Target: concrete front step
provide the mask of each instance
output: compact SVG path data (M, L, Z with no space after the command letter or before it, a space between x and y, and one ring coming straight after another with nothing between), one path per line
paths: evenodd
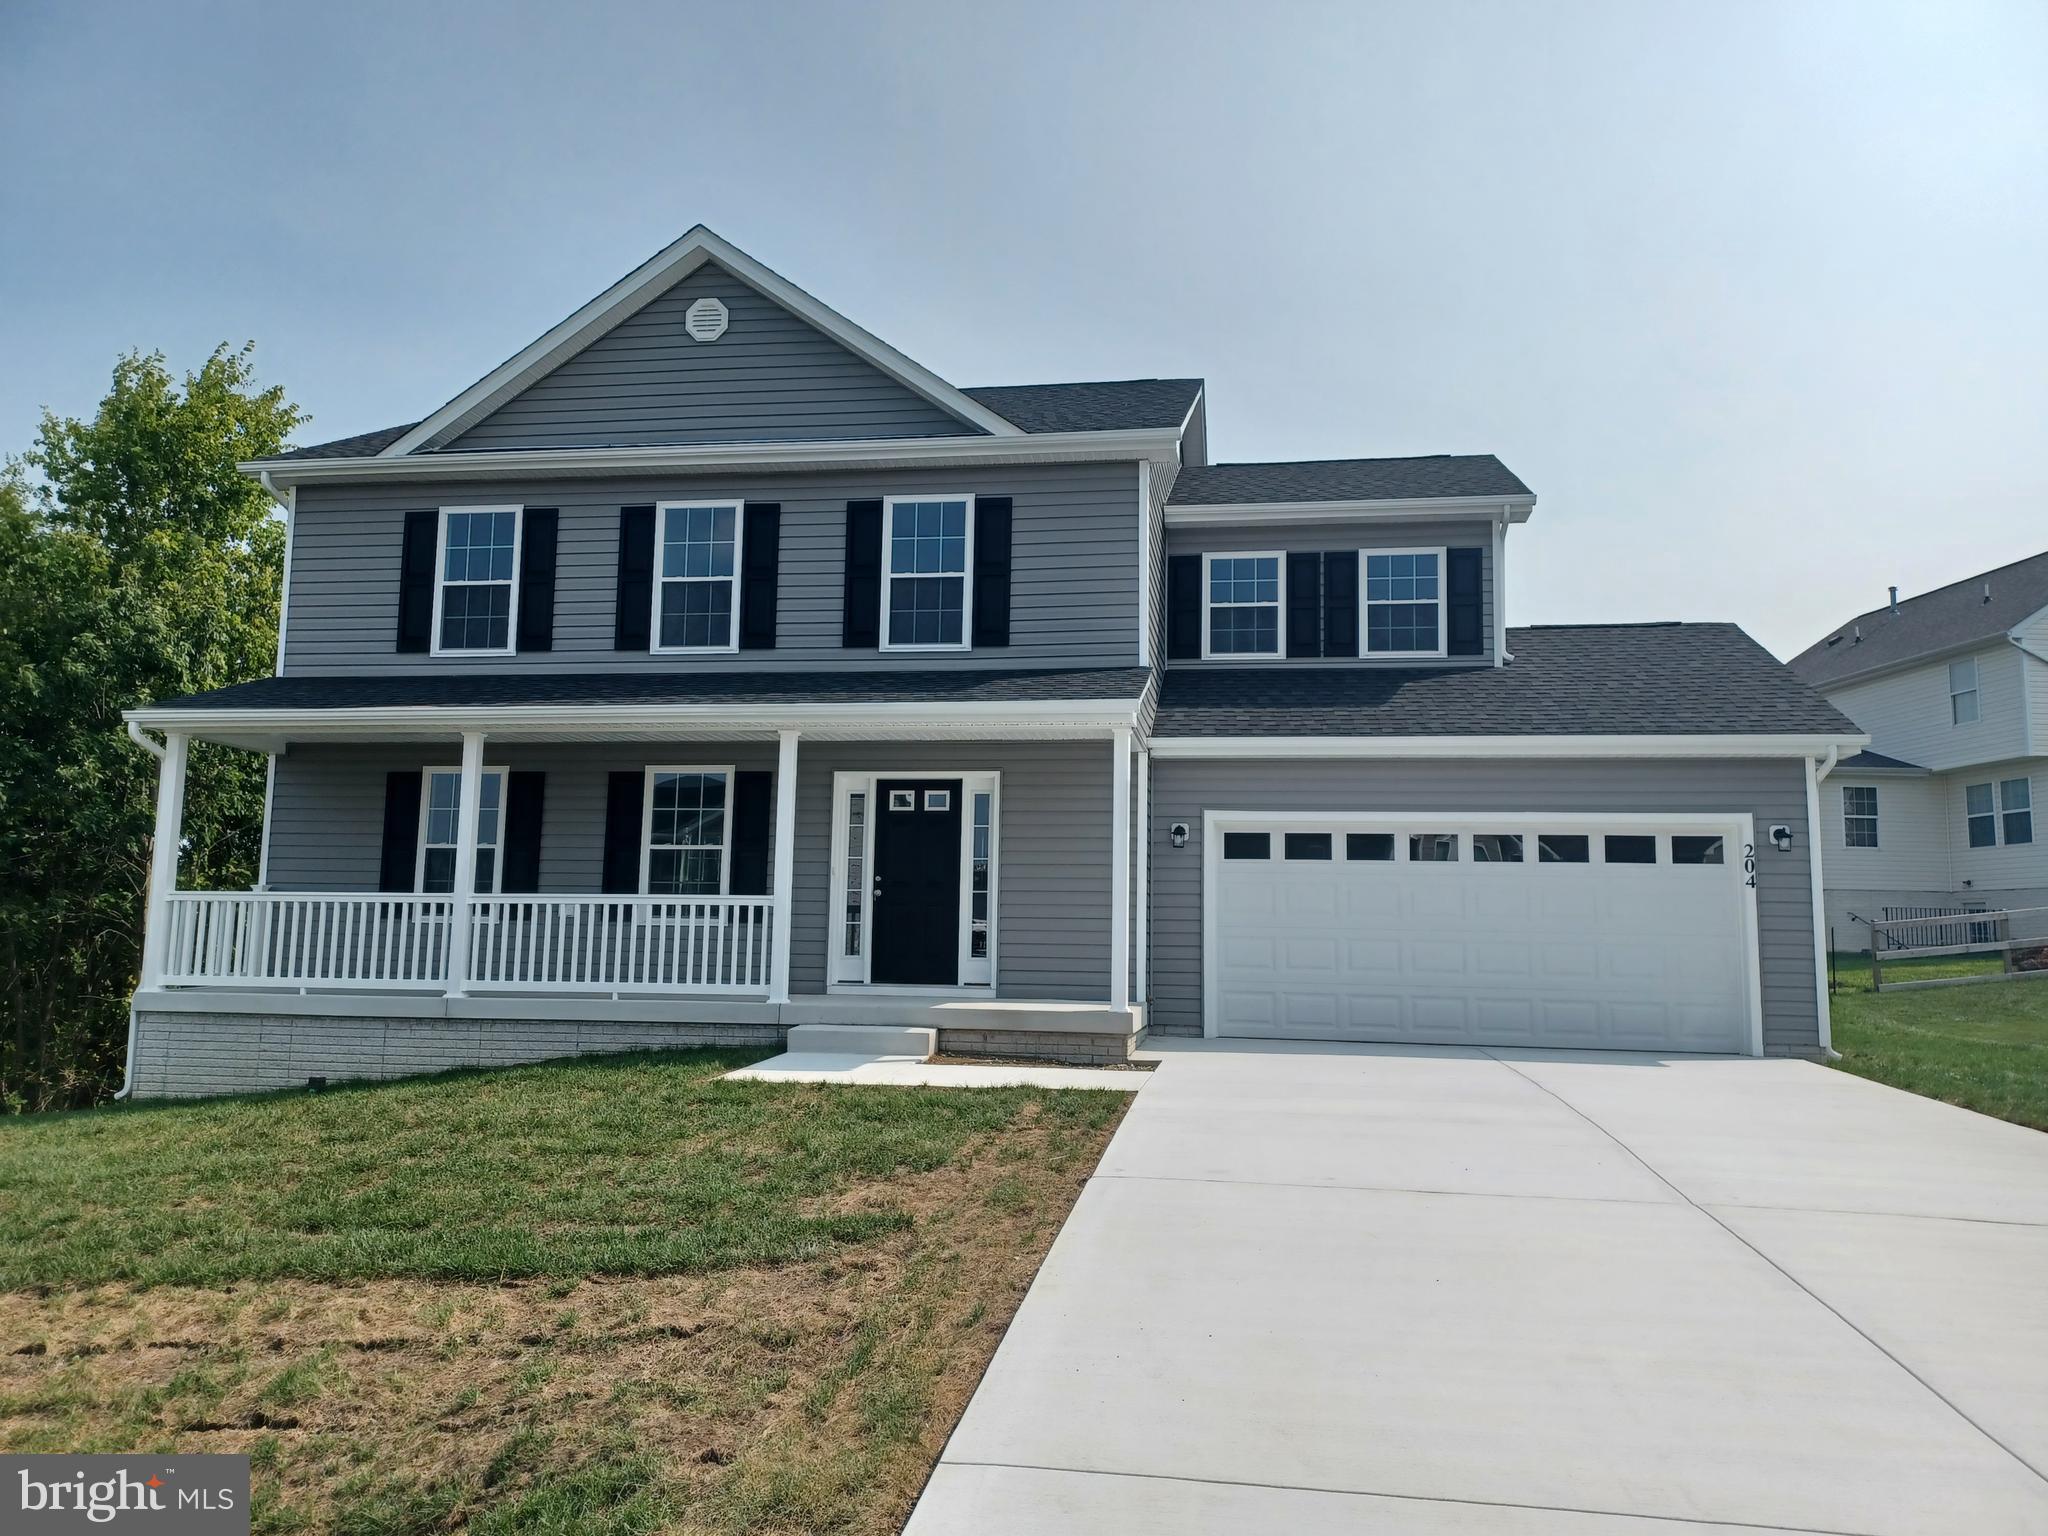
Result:
M788 1028L786 1048L789 1053L818 1053L855 1056L908 1058L921 1061L929 1059L937 1050L937 1028L872 1024L801 1024Z

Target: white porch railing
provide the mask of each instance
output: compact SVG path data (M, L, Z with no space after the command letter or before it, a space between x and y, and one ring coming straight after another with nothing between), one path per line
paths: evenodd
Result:
M519 896L473 897L464 990L591 993L649 992L768 994L774 981L773 905L768 897ZM256 892L172 892L165 899L166 935L158 984L168 987L282 985L293 987L444 990L451 985L449 935L456 903L448 896Z
M164 986L271 983L328 988L444 988L447 974L447 929L453 903L447 896L431 896L179 891L166 896L165 917L168 924L161 977Z
M501 896L474 900L468 985L478 990L618 992L645 991L766 993L772 978L772 904L767 897Z

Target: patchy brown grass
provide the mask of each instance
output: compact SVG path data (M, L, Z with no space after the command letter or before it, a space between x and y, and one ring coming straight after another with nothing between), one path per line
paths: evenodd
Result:
M389 1536L442 1531L876 1533L897 1530L1123 1107L1115 1107L1077 1119L1024 1101L1000 1128L972 1134L940 1167L853 1180L803 1202L804 1215L902 1211L909 1224L799 1262L681 1274L446 1281L397 1277L338 1282L269 1278L205 1287L106 1283L10 1294L0 1301L0 1449L244 1451L254 1458L257 1531Z

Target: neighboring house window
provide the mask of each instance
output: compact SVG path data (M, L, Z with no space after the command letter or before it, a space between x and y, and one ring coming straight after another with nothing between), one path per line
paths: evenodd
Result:
M2024 777L2000 782L1999 791L2003 840L2008 845L2030 844L2032 840L2030 779Z
M666 504L660 505L660 559L654 597L654 649L660 652L736 650L737 572L739 568L740 524L738 504Z
M1949 682L1953 723L1959 725L1977 722L1979 718L1979 708L1977 666L1974 658L1964 658L1949 665Z
M441 509L440 541L437 556L437 652L512 653L513 647L520 509L516 507L451 507Z
M964 649L968 646L970 594L967 579L971 558L971 522L968 497L962 496L888 499L884 601L886 620L883 649Z
M1444 655L1442 612L1443 550L1362 551L1365 608L1364 647L1366 654Z
M660 896L716 896L725 892L729 871L728 797L731 775L730 768L660 767L648 769L644 825L642 893Z
M431 768L425 770L415 888L422 893L443 894L454 892L460 819L461 771L456 768ZM487 768L481 772L474 891L485 895L499 891L500 868L497 853L503 831L503 768Z
M1204 656L1282 655L1281 618L1283 591L1283 561L1279 552L1204 555L1206 610L1204 634Z
M1988 783L1965 786L1968 847L1975 848L1996 846L1996 820L1993 785Z
M1844 786L1842 791L1844 819L1844 846L1852 848L1878 848L1878 792L1874 786Z

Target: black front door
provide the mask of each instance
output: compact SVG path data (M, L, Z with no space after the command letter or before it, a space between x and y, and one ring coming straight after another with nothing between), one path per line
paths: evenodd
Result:
M872 896L873 938L870 974L872 982L905 985L957 985L960 924L961 780L885 780L877 783Z

